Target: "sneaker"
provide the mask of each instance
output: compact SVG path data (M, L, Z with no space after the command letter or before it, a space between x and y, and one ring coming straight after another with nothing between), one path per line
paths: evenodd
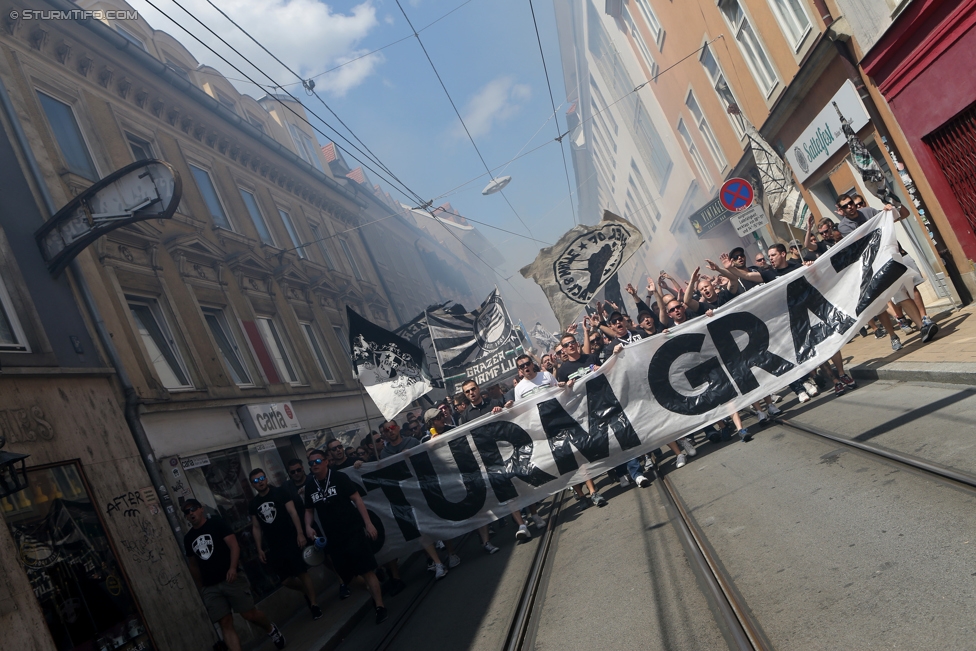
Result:
M533 514L529 516L531 524L538 528L544 528L546 525L545 521L537 514Z
M499 551L499 548L498 548L489 542L485 542L483 546L486 552L490 555L495 553Z
M428 558L426 568L428 572L434 572L436 568L437 563L432 559Z
M594 505L598 507L604 507L607 503L606 499L602 497L599 493L593 493L590 497L591 501Z
M689 457L693 457L697 455L697 451L693 444L686 438L681 438L678 442L682 448Z
M675 464L676 468L680 468L686 465L688 456L686 452L683 452L677 455Z
M798 398L800 403L804 403L809 401L810 400L810 396L809 395L806 391L800 391L797 395Z
M339 589L339 599L342 600L346 599L351 596L351 592L349 588L346 584L340 584Z
M902 348L902 344L900 340L897 336L893 335L892 334L891 338L891 346L894 351L898 351Z
M774 394L770 396L772 404L778 403L782 400L782 396L778 394Z
M591 503L587 497L574 493L574 497L581 508L588 508Z
M375 611L376 613L376 624L380 624L386 620L388 616L387 609L384 607L376 607Z
M721 433L718 431L714 431L709 433L707 437L708 441L713 444L717 444L721 442Z
M446 547L443 541L439 540L435 542L435 548L439 550L444 550Z
M869 334L866 326L865 326L861 328L859 332L862 337L866 338Z
M644 488L650 485L651 483L649 479L643 475L638 475L636 481L637 487Z
M286 641L285 636L281 633L276 624L272 623L272 627L271 632L267 635L273 640L274 646L278 649L282 649L286 646Z
M515 536L517 541L522 541L531 539L531 534L529 531L527 526L523 524L519 526Z
M631 482L630 478L626 475L621 475L618 479L619 484L622 488L626 488L630 486Z
M743 428L738 431L738 436L742 442L748 442L752 440L752 435L746 430L748 429Z
M811 379L809 379L802 383L807 393L810 398L819 394L819 388L816 382Z
M883 326L879 326L875 331L875 337L879 339L883 338L888 334Z
M837 382L834 386L834 392L837 396L845 394L845 388L843 382Z
M847 374L843 374L845 375L840 376L840 380L844 383L845 387L850 388L856 388L856 384L853 378Z
M393 578L390 581L388 589L388 594L391 596L395 596L402 592L406 587L406 583L400 579Z
M448 571L442 563L437 563L435 566L435 580L439 580L448 574Z
M770 419L767 413L761 409L756 409L756 416L759 424L763 424Z
M493 536L495 534L495 530L494 523L488 525L488 531L489 537Z
M767 406L767 410L770 416L776 416L782 413L782 410L777 407L773 402Z
M939 330L939 326L930 320L927 323L923 318L922 334L921 339L923 343L925 343L933 339Z
M313 620L319 620L323 615L321 608L317 605L311 605L309 607Z
M462 562L458 555L454 554L450 554L448 558L448 565L447 563L448 568L452 569L458 566Z

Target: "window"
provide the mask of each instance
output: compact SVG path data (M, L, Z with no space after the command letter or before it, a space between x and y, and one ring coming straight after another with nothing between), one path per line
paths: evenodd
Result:
M155 159L151 143L127 132L125 134L135 161Z
M307 259L308 257L304 247L301 246L302 242L292 221L289 214L285 211L279 208L278 211L284 224L285 228L300 259Z
M218 102L233 112L237 114L237 110L235 102L230 98L223 94L218 91L215 91Z
M299 385L301 381L291 361L283 339L273 319L269 317L258 317L256 321L264 342L280 378L291 385Z
M770 0L771 5L782 29L794 50L798 49L803 39L811 28L809 19L799 0Z
M683 120L679 120L677 127L679 133L684 141L687 148L696 166L703 181L710 187L712 185L710 176L708 173L703 160Z
M270 246L276 246L275 242L259 208L254 194L242 188L239 188L242 198L253 223L259 235L261 242Z
M50 126L64 158L69 171L92 181L96 180L100 177L97 172L89 150L74 115L72 107L38 90L37 94Z
M723 107L727 108L732 105L740 106L729 86L722 70L709 47L705 45L700 56L700 61L710 79ZM737 135L741 139L745 134L745 125L741 112L735 116L726 112Z
M148 51L145 44L142 39L139 38L130 32L120 26L116 25L115 30L126 40L144 51Z
M628 25L633 40L645 61L649 71L649 79L656 77L658 73L658 66L646 44L643 35L638 29L629 10L624 12L624 18Z
M632 176L631 177L631 183L635 178L640 188L639 194L643 196L653 212L657 220L661 219L662 215L652 194L645 181L642 174L639 169L635 160L631 159L630 164Z
M351 349L349 343L349 337L342 326L333 326L334 333L347 356L347 358L351 360L352 356Z
M644 20L658 49L662 48L665 33L661 25L653 11L648 0L630 0L637 5Z
M329 270L334 270L337 268L331 254L328 249L327 244L319 226L313 222L309 222L309 226L314 240L322 255Z
M636 136L635 141L642 156L653 176L659 191L663 191L670 173L673 163L664 143L646 111L641 101L637 99L635 108L636 116Z
M223 208L209 172L190 163L191 172L208 208L211 217L215 225L226 230L232 230L230 223Z
M362 281L364 278L348 244L345 239L339 239L340 245L348 261L356 279Z
M317 148L312 138L292 123L288 123L289 129L292 136L298 153L300 157L320 171L324 171L317 154Z
M167 57L166 60L166 67L168 68L184 79L189 80L189 73L184 68Z
M689 91L686 100L686 105L693 117L712 156L720 172L727 166L727 162L703 113L694 95L693 91Z
M738 0L721 0L721 9L732 28L741 51L752 73L765 95L769 96L778 81L777 76L764 49L740 5Z
M0 352L30 352L24 332L15 314L11 300L2 279L0 279Z
M247 113L247 117L250 124L258 129L262 134L266 134L265 126L263 122L249 113Z
M202 308L204 318L212 334L226 366L229 371L234 382L238 385L252 385L253 383L243 361L243 357L224 314L222 310L211 308Z
M192 388L188 372L182 360L177 346L163 316L158 303L154 300L127 296L128 305L137 329L151 361L163 386L168 389L177 389Z
M326 380L330 383L336 383L336 378L323 348L311 323L300 323L301 327L308 343L313 352L321 370Z

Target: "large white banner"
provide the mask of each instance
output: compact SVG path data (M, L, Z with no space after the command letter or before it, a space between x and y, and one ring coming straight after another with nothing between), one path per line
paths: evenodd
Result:
M836 353L870 318L881 312L890 296L911 278L896 249L892 213L880 213L811 265L745 293L716 310L713 317L702 316L624 348L600 368L569 387L545 390L498 414L486 416L396 456L346 472L367 491L365 503L382 524L383 537L377 559L388 559L416 546L423 539L449 539L524 507L725 417L801 378Z

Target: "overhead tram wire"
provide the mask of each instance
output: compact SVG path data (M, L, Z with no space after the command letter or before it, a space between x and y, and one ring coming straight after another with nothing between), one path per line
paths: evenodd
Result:
M568 170L568 166L562 140L564 137L561 133L559 128L557 110L555 106L553 93L545 59L541 38L534 9L533 0L529 0L529 4L536 35L545 76L554 117L557 135L556 141L559 142L562 159L567 186L571 200L570 203L573 214L574 225L580 224L572 198L573 193Z
M241 69L211 47L181 24L174 19L150 0L146 0L147 3L231 67L246 78L251 83L259 87L263 87ZM392 181L336 142L337 147L378 177L388 183L411 200L423 204L424 200L403 183L399 182L403 189L398 188L397 182ZM176 0L171 1L245 61L273 83L276 87L281 88L274 79L216 33ZM286 104L279 98L274 98L286 109L314 130L331 141L335 140L312 123L305 117ZM363 152L313 111L308 111L365 157L370 160ZM302 104L299 99L287 91L283 91L297 103Z
M401 4L400 0L395 0L397 5L407 22L430 65L434 73L450 103L464 130L484 167L493 181L495 180L489 167L471 134L446 86L422 40L413 25ZM531 230L518 212L503 193L501 194L518 219L529 234L532 239L536 239Z

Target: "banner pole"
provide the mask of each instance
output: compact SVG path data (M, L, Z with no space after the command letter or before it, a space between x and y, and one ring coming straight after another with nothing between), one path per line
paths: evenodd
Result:
M424 317L428 330L430 336L431 346L434 350L435 358L440 370L442 379L444 383L445 392L451 394L447 397L453 398L453 390L449 390L448 385L448 378L441 360L439 352L436 345L436 340L430 326L430 322L428 310L425 307L424 312ZM444 303L439 309L443 309L448 303Z

